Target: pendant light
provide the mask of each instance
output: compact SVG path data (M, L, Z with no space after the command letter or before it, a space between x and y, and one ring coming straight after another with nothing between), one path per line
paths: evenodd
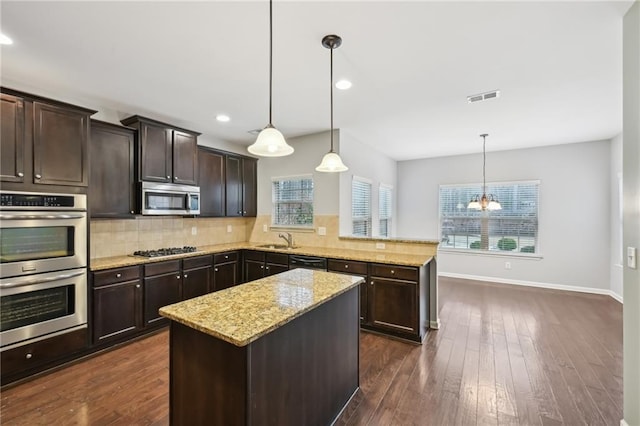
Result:
M497 198L490 194L487 197L486 190L486 138L489 134L482 134L480 135L483 139L483 193L481 198L477 195L471 199L467 207L468 209L481 210L483 211L488 210L501 210L502 208Z
M294 148L287 144L282 133L275 128L272 123L272 77L273 59L272 47L273 43L272 0L270 0L269 5L270 10L269 21L270 36L269 41L269 123L259 134L254 144L248 147L248 151L252 154L267 157L278 157L290 155L294 152Z
M331 147L329 152L325 154L319 166L316 167L316 171L323 172L342 172L348 170L348 167L344 165L339 155L334 150L334 146L333 139L334 135L333 122L333 49L337 48L341 45L342 41L341 37L334 35L327 35L322 40L322 45L330 50L330 112L331 118L330 135Z

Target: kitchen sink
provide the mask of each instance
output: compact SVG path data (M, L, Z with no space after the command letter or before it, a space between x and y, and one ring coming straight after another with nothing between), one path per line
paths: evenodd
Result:
M299 247L295 246L289 247L288 245L284 244L264 244L256 246L259 248L266 248L275 249L286 250L290 250L298 248Z

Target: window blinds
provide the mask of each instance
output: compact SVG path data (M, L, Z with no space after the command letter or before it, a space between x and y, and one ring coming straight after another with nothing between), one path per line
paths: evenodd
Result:
M382 236L388 237L390 234L392 210L392 189L390 186L381 184L379 188L379 235Z
M440 185L440 222L441 248L470 249L532 253L538 252L537 242L538 236L538 208L539 182L535 181L508 183L488 184L486 193L497 197L501 204L503 210L481 211L466 208L472 197L483 194L481 184L465 185Z
M272 201L273 207L272 222L274 226L313 227L313 181L311 176L297 176L299 177L274 178L272 182Z
M353 233L354 236L371 236L371 182L365 180L354 176L352 183L352 211Z

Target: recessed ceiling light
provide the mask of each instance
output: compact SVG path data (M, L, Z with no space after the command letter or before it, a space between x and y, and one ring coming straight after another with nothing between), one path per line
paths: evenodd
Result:
M219 114L216 116L216 120L220 122L228 122L230 121L230 117L227 115L223 114Z
M1 34L0 32L0 44L6 45L10 45L13 44L13 40L4 34Z
M338 81L337 81L335 85L336 88L342 90L346 90L352 87L352 83L348 80L342 79Z

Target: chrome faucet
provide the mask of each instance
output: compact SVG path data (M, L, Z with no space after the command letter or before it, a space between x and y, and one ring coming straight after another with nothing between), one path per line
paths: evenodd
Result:
M287 243L287 248L292 248L293 246L293 237L291 233L287 232L283 233L285 234L281 233L279 234L279 238L283 238Z

